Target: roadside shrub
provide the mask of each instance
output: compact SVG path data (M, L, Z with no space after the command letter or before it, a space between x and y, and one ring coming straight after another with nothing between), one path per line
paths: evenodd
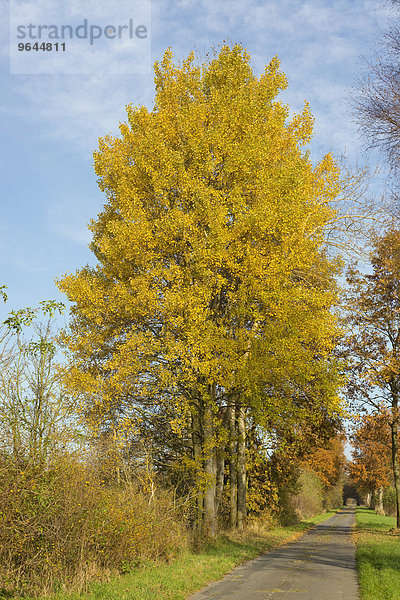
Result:
M297 482L298 492L291 497L291 504L293 507L294 512L298 519L311 517L323 511L323 485L320 479L314 471L310 469L301 469Z
M327 510L329 510L341 507L343 504L343 482L339 481L333 486L324 492L323 507Z
M0 459L0 570L3 592L38 595L60 589L83 590L91 579L109 577L112 573L125 572L143 559L169 558L181 548L185 537L169 494L164 492L149 499L132 486L121 489L106 487L96 475L68 456L58 458L58 462L44 469L28 467L23 471Z
M396 516L396 493L394 487L389 487L385 489L383 496L383 506L385 515L390 516Z
M299 515L296 509L296 504L294 495L293 490L289 489L280 489L279 505L278 522L285 526L297 523L300 519Z

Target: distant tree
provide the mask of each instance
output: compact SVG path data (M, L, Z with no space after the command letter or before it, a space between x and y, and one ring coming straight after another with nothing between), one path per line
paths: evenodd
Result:
M350 465L350 472L352 480L356 485L359 492L368 498L369 502L379 510L383 512L382 501L383 490L393 482L393 471L391 453L391 413L385 407L379 412L360 416L357 420L351 436L353 447L353 459Z
M400 419L399 406L400 380L400 232L391 230L381 237L375 239L374 250L371 256L372 274L364 274L354 269L350 270L348 274L349 291L346 298L349 332L347 336L350 368L349 393L358 406L379 414L384 410L389 416L388 420L391 430L392 469L397 501L397 527L400 527L400 478L398 436Z
M346 463L346 458L344 452L345 437L344 434L337 434L330 439L321 447L314 448L302 461L302 467L307 467L313 470L317 475L321 481L326 491L327 490L337 484L341 476L343 476Z
M319 416L304 413L302 421L299 414L295 427L292 421L275 421L273 427L261 428L252 421L247 437L248 473L248 504L250 513L254 516L266 511L268 515L274 514L283 517L291 502L291 495L296 493L299 474L302 469L313 469L326 490L335 485L341 477L344 458L340 419L329 418L327 413L323 414L319 407L314 407Z

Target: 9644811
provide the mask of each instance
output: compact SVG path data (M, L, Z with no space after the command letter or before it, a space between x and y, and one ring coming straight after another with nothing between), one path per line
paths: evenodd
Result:
M58 52L59 51L63 52L66 51L66 43L64 42L60 43L56 42L55 43L49 42L44 42L40 43L38 42L31 44L33 43L18 43L18 51L54 51Z

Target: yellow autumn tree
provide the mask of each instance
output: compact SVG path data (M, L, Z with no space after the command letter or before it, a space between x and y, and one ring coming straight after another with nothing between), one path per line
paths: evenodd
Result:
M202 64L197 64L193 53L181 64L175 64L170 49L155 67L155 99L152 111L143 106L127 106L127 122L120 125L120 137L103 137L94 156L99 185L107 198L104 209L90 225L93 236L91 247L98 264L64 276L58 284L73 304L71 328L66 340L74 358L68 385L82 403L82 410L93 427L114 432L116 439L136 435L141 421L165 407L174 414L169 427L186 440L198 484L198 520L212 533L216 528L216 515L224 478L224 461L230 457L231 524L243 525L246 511L246 480L245 457L246 414L249 410L259 423L273 429L274 419L303 424L309 413L322 421L337 410L338 375L331 354L337 326L330 309L337 298L333 278L338 266L324 255L324 230L336 217L332 204L342 188L338 166L329 154L313 167L306 148L312 134L313 118L306 103L303 111L289 120L289 108L275 98L288 85L275 57L259 78L253 72L247 52L238 44L225 46Z

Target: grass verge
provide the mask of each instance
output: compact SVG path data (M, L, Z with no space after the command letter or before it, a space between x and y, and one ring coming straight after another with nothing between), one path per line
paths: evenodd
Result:
M212 581L218 580L234 567L258 555L263 552L299 537L302 533L333 515L336 511L331 511L292 526L282 527L274 527L264 531L249 531L241 535L237 533L222 535L208 544L197 553L184 552L169 564L160 564L148 563L123 576L117 577L108 582L98 582L91 584L89 591L84 594L59 594L51 599L53 600L183 600Z
M357 566L360 588L361 600L400 600L400 537L391 532L395 526L395 518L377 515L374 511L364 508L357 508L357 525L355 534L357 550Z

